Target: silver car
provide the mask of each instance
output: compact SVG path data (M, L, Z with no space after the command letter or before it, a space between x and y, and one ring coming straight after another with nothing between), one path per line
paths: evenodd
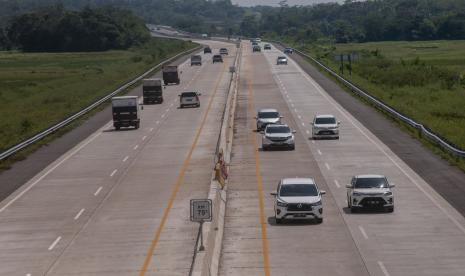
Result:
M291 150L295 150L295 139L294 135L295 131L291 130L288 125L284 124L270 124L266 126L266 127L262 137L262 150L265 151L271 148L287 148Z
M284 219L315 219L319 223L323 223L323 212L322 197L326 192L322 190L320 191L313 178L285 178L280 181L277 188L277 192L270 194L276 197L274 209L276 222L277 224L281 223Z
M276 124L281 123L281 118L283 118L276 109L266 108L259 110L256 117L255 116L256 121L257 131L259 131L264 130L267 125L270 124Z
M339 128L340 122L336 120L335 116L331 115L317 115L311 123L312 127L312 135L313 139L322 138L326 137L327 138L332 138L339 139Z
M277 65L287 65L288 63L287 57L283 56L279 56L277 59Z
M194 92L183 92L179 95L180 99L180 108L182 108L186 106L189 106L200 107L200 102L199 97L201 94L202 93Z
M394 186L393 184L389 184L386 177L382 175L359 175L353 177L350 184L346 185L347 191L347 197L348 207L353 213L360 208L373 208L384 209L390 212L394 212L394 203L393 194L391 190Z

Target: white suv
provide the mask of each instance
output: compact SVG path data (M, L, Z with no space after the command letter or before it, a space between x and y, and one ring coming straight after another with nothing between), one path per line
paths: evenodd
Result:
M274 208L275 212L275 217L277 225L285 219L307 219L311 218L316 220L319 224L323 222L323 209L321 196L327 192L320 190L312 178L284 178L279 182L276 193L271 193L276 199Z
M347 198L348 206L353 213L359 208L381 208L390 212L394 212L394 203L393 194L391 190L394 186L393 184L389 184L386 177L382 175L359 175L353 177L350 184L346 185L347 191Z
M283 148L287 148L291 150L295 150L295 142L294 135L295 131L290 129L288 125L284 124L270 124L266 126L264 133L262 137L262 150L265 151L273 147L278 148L278 147Z
M317 115L316 117L315 115L313 122L311 122L312 128L312 135L313 139L322 138L320 137L334 138L339 139L339 128L340 122L336 120L335 116L331 115Z
M276 109L266 108L259 110L256 117L255 116L256 121L257 131L260 131L264 129L269 124L276 124L281 123L281 118L283 118Z

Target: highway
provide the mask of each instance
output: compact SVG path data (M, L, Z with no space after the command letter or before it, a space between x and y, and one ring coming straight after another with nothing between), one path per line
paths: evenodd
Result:
M253 54L250 42L242 42L236 111L234 115L232 158L230 165L222 248L219 256L219 275L263 275L267 276L350 275L402 276L415 275L465 275L465 219L458 211L363 124L338 103L291 58L288 65L276 65L277 56L284 55L276 48ZM141 113L141 129L115 131L108 119L98 129L26 182L20 188L0 202L0 275L57 275L157 275L161 276L188 275L191 266L199 225L189 220L189 200L208 197L215 152L230 81L229 67L233 65L236 49L234 44L203 40L212 47L215 54L221 46L230 49L224 63L211 64L211 55L201 53L204 65L191 67L188 61L181 63L181 84L167 86L164 93L164 103L160 105L145 105ZM323 196L324 220L321 224L311 221L287 221L277 226L274 217L274 197L269 193L276 192L278 181L286 177L313 177L321 190L328 192ZM385 174L394 185L395 211L390 213L368 211L352 213L347 208L345 184L356 174ZM256 131L254 116L259 108L277 108L284 117L283 121L296 131L296 150L291 150L261 151L261 134ZM311 140L311 120L317 114L333 114L341 121L340 140ZM179 108L178 94L183 91L198 91L202 93L200 108ZM141 92L138 86L131 94Z
M137 130L114 131L111 121L50 165L2 202L0 206L0 275L169 275L185 275L190 268L198 225L189 221L189 199L207 197L220 125L230 79L229 67L234 62L235 46L219 42L210 44L216 53L219 47L228 47L230 54L223 63L211 64L211 55L203 56L204 62L202 66L191 67L188 62L181 64L181 85L167 87L164 92L165 102L160 105L145 105L141 113L141 128ZM179 91L201 91L201 108L179 108Z
M287 65L275 65L277 56L283 54L275 49L261 53L252 53L250 44L246 43L243 54L240 86L236 116L233 158L231 165L223 247L220 264L220 275L461 275L465 275L465 222L462 216L375 136L337 103L310 77L292 61ZM326 190L323 201L325 218L322 224L290 221L276 226L273 209L274 199L269 193L276 191L278 181L283 177L313 177L322 190ZM394 191L396 210L392 213L366 212L353 214L347 209L345 184L356 174L385 174L396 187ZM260 134L255 132L255 115L258 108L277 108L284 116L284 121L296 130L296 151L278 151L264 152L260 150ZM334 114L341 122L341 140L310 140L311 127L309 123L315 114Z

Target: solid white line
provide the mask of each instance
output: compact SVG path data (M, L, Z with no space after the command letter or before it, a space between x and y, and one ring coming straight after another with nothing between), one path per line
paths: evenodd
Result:
M329 169L330 171L330 167L328 163L325 163L325 165L328 171Z
M123 162L126 162L128 160L129 156L126 156L123 160Z
M101 185L96 191L94 194L94 196L97 196L103 188Z
M363 227L359 225L360 226L358 226L360 231L365 239L368 239L368 236L365 231Z
M318 149L317 151L319 155L322 155L322 152Z
M77 220L82 214L85 210L84 208L80 210L74 218L74 220Z
M143 142L147 137L148 136L143 136L142 138Z
M48 249L49 251L53 250L53 249L58 243L61 239L62 237L60 236L58 237L57 237L55 241L50 245Z
M340 185L338 181L336 180L334 180L334 182L338 189L339 187L340 189Z
M379 265L382 271L385 276L390 276L386 268L382 262L380 261L378 261L378 265Z
M137 144L134 148L135 151L138 147L138 146Z
M115 169L115 171L114 169L110 175L110 177L113 177L114 175L115 173L116 175L117 169Z
M49 170L20 193L0 209L0 213L2 212L12 204L20 198L27 192L31 189L39 182L42 180L53 171L62 164L94 140L99 136L101 135L101 132L98 132L98 133L83 144L78 148L63 159Z
M394 160L383 148L357 125L355 123L337 104L330 100L329 96L325 94L325 93L303 70L303 69L294 62L295 66L300 70L303 75L317 90L331 105L335 108L357 129L387 157L421 192L423 192L428 199L449 218L465 235L465 227L459 222L443 207L434 199L432 195L425 190L413 177Z

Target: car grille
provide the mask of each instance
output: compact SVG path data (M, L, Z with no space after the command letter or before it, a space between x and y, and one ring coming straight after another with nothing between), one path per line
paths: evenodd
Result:
M383 207L386 203L386 202L383 198L377 197L366 197L361 200L360 203L362 206L371 207Z
M289 211L311 211L312 209L312 204L296 203L289 203L287 209Z
M285 137L269 137L268 139L274 142L283 142L287 140L289 138Z

